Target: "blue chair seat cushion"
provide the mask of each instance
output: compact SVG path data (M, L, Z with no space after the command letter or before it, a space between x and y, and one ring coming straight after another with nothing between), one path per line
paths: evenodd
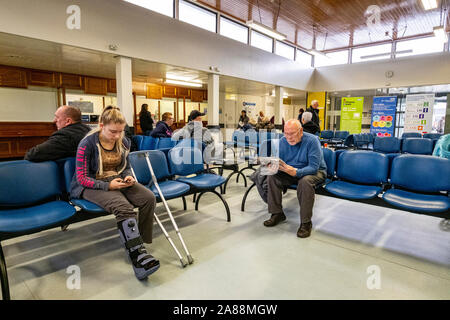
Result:
M377 186L372 186L355 184L343 181L335 181L330 183L325 186L325 190L339 197L355 200L371 199L376 197L382 190L382 188Z
M201 174L194 177L189 177L181 178L177 179L177 181L183 182L193 186L199 189L213 189L225 183L226 179L225 177L219 175L211 174Z
M446 196L442 195L434 195L420 194L398 189L390 189L383 195L383 199L387 202L397 207L407 210L429 213L434 213L445 212L450 209L450 198Z
M80 207L83 211L91 213L102 213L106 212L103 208L94 203L87 200L81 199L71 199L71 202L76 206Z
M43 204L25 208L19 208L0 210L0 233L18 233L42 229L62 222L72 217L76 212L75 208L68 203L63 201L51 201Z
M163 181L158 183L162 193L163 193L165 199L170 199L174 198L179 197L185 194L190 191L190 187L188 184L177 181L169 180L165 181ZM161 198L159 194L155 185L150 186L150 190L154 193L156 198L159 199Z

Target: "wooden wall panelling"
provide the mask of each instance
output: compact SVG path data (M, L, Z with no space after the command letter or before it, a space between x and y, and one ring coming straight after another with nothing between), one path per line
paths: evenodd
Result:
M50 122L0 122L0 158L4 159L11 158L16 158L23 157L30 148L47 140L50 135L56 130L55 124Z
M147 84L147 90L146 95L147 99L162 99L162 94L163 90L162 86L150 84Z
M182 98L189 98L191 94L190 92L191 90L187 88L181 87L177 87L176 91L177 95L177 97Z
M108 79L108 86L107 91L110 93L117 93L117 89L116 80L114 79Z
M133 92L135 92L137 96L147 96L147 91L146 84L141 82L132 82L132 88Z
M59 73L59 81L58 86L61 87L68 89L83 90L83 77L79 75L61 73L60 75Z
M86 94L88 94L107 95L107 79L90 77L85 77L84 80L84 90Z
M208 91L207 90L203 90L203 100L206 101L208 100Z
M38 70L28 70L27 74L28 76L28 85L39 86L52 87L56 87L57 85L57 75L53 72Z
M175 98L177 97L176 92L177 92L177 88L176 87L168 86L163 86L163 95L164 97Z
M196 90L192 89L191 92L191 96L190 98L191 102L203 102L204 90Z
M9 67L5 66L0 66L0 86L6 87L27 88L27 76L26 71L20 68Z

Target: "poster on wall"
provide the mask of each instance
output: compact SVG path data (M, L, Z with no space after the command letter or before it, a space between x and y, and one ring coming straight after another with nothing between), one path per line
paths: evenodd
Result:
M349 131L350 135L351 134L361 133L362 115L363 111L364 99L363 97L343 97L341 103L341 107L340 130Z
M413 132L426 133L432 131L432 122L433 110L435 95L433 94L414 94L412 95L407 95L406 98L405 121L404 124L404 132Z
M371 127L370 132L375 134L379 137L389 137L394 135L395 121L396 110L397 102L397 96L385 96L383 97L374 97L373 101L372 110L372 114Z

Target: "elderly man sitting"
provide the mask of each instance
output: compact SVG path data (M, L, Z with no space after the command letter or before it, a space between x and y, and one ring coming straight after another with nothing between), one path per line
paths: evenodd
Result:
M300 206L301 225L297 232L297 236L301 238L309 237L312 229L312 213L315 197L315 186L320 183L324 182L326 177L326 166L321 149L320 143L316 136L303 132L303 128L298 120L290 120L286 122L284 129L284 136L279 143L279 158L281 159L278 173L267 177L267 182L268 192L267 196L268 210L271 215L270 219L264 221L264 225L268 227L274 226L286 219L282 207L282 193L283 189L293 184L297 184L297 196Z

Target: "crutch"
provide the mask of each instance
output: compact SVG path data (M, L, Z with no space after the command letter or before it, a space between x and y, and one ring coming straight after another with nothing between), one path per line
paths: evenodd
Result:
M182 266L183 268L187 266L187 264L184 259L181 255L177 248L173 242L170 236L163 226L156 213L154 213L154 216L157 223L163 232L166 238L169 242L179 258ZM132 173L137 183L137 181L138 181L134 171L131 167Z
M187 256L188 262L190 264L192 264L194 260L189 252L180 232L178 227L175 221L167 203L160 188L158 183L148 156L148 153L145 153L145 156L147 163L149 169L154 183L161 198L163 202L170 219L178 236L180 241Z

